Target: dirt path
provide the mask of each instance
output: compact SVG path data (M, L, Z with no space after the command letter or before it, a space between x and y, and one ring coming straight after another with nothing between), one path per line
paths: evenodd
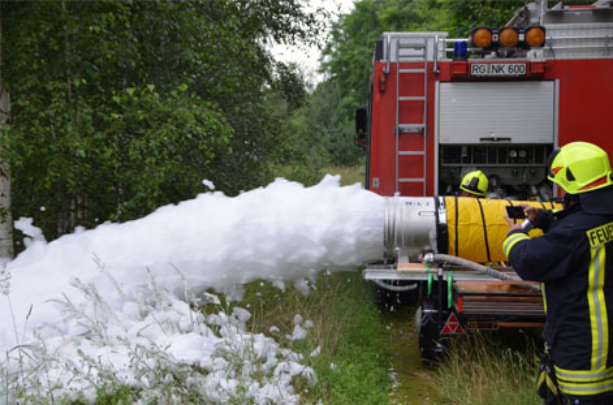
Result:
M432 382L433 370L422 363L419 356L418 337L415 327L414 317L415 307L411 306L405 306L397 309L393 307L391 311L383 310L383 316L392 334L392 341L387 350L392 358L390 373L394 382L393 391L390 395L390 405L411 405L434 404L430 397L430 393L432 389Z

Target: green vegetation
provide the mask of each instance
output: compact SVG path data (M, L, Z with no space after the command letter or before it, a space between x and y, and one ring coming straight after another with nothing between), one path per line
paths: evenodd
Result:
M516 340L513 344L506 344L500 333L490 334L476 333L465 339L455 340L447 357L436 370L433 382L433 392L438 402L442 404L483 405L532 405L539 402L536 392L537 354L533 337L523 335L517 340L517 333L512 333ZM521 343L518 348L517 341Z
M282 290L266 282L254 282L247 286L244 300L233 305L248 309L252 315L249 326L253 333L261 333L274 338L288 348L305 357L301 363L312 368L316 373L318 382L313 386L303 379L294 381L294 385L301 396L304 404L343 405L387 405L391 384L388 373L389 363L386 349L389 343L390 335L375 303L370 286L362 280L359 271L320 275L308 295L304 295L291 285ZM110 374L107 383L99 387L97 394L97 404L118 405L133 402L136 398L147 397L143 392L122 385ZM189 386L177 371L175 381L164 388L170 393L183 395L181 403L199 403L195 392L191 399ZM297 340L287 339L293 333L296 315L300 315L304 321L312 321L312 327L306 327L307 335L305 339ZM212 304L202 309L204 313L214 312L220 308ZM33 398L28 403L45 403L45 399L37 400ZM156 373L163 376L168 372L161 368ZM235 405L246 405L238 400Z
M307 339L288 342L289 347L309 359L306 363L316 371L319 383L314 387L303 387L305 403L316 403L320 399L327 405L359 405L386 404L391 387L388 372L388 360L386 350L390 336L376 306L370 286L362 281L360 272L321 275L313 286L309 295L304 295L289 285L285 291L281 291L267 283L253 283L248 287L246 299L238 305L248 308L252 313L251 325L254 330L280 338L292 334L295 314L313 322L313 327L308 329ZM317 350L321 351L315 358L310 355ZM269 332L274 325L280 331Z
M369 73L375 42L385 30L451 30L452 35L463 35L477 23L498 25L509 19L520 0L489 1L485 0L357 0L353 11L336 21L324 49L326 79L309 92L297 65L276 62L267 49L271 39L283 43L312 42L322 26L315 13L309 13L295 0L266 1L232 0L185 2L113 0L84 2L70 0L51 2L1 2L3 70L1 79L11 95L10 126L2 128L0 161L8 162L12 171L13 217L30 216L50 240L73 230L77 224L89 228L107 220L123 221L144 216L159 206L185 200L204 190L201 181L206 178L229 196L262 185L280 175L306 183L317 181L322 167L363 165L364 151L353 145L355 108L368 103Z
M454 339L446 358L435 366L424 368L418 364L402 365L402 361L419 362L416 355L417 336L412 334L413 322L404 310L397 314L381 314L370 286L361 280L360 274L356 272L320 276L309 295L305 296L290 285L284 292L266 283L253 283L248 287L245 300L237 305L249 308L253 315L250 325L254 330L281 339L292 334L295 314L314 322L305 340L287 341L288 347L308 358L318 347L321 351L318 356L306 362L317 374L319 383L314 387L301 386L305 403L315 403L321 398L324 404L389 404L392 385L389 375L390 363L396 364L399 372L409 373L399 377L411 388L401 388L400 398L418 400L411 395L418 395L434 404L483 405L531 405L538 402L535 389L537 351L535 335L516 332L476 333L465 339ZM410 346L415 349L398 350L399 344L389 339L401 339L404 346ZM397 329L411 329L406 336L391 333ZM390 322L404 324L391 330L385 326ZM399 359L389 358L395 353L403 357Z
M495 27L504 25L527 1L521 0L416 0L409 1L393 0L356 0L353 12L342 16L334 23L330 38L323 50L325 58L321 69L327 73L327 79L318 85L308 99L307 105L300 110L296 121L301 124L297 127L302 138L306 139L310 160L323 160L324 164L345 165L354 165L364 156L363 151L353 144L355 130L354 117L356 108L367 105L371 82L370 73L375 44L383 32L400 31L448 31L451 37L467 37L472 28L483 25Z
M327 166L322 169L322 174L326 174L341 175L341 185L351 185L357 183L361 183L363 186L365 179L365 166L363 164L355 166Z
M287 125L289 115L305 101L306 91L302 78L295 66L278 63L266 49L271 38L283 43L308 42L321 25L294 0L256 2L245 0L190 1L186 2L113 0L107 1L1 2L3 68L2 78L11 95L11 126L3 128L1 161L8 161L12 167L13 217L31 216L51 240L77 226L91 227L106 220L122 221L146 215L161 205L185 200L204 190L201 181L207 178L229 195L270 182L275 166L303 162L303 151Z
M309 93L297 66L274 61L266 47L271 38L284 43L308 41L321 29L314 16L292 0L259 1L241 0L190 1L186 2L113 0L105 1L1 2L3 84L10 90L12 105L10 127L2 127L0 161L8 161L12 167L13 217L32 216L50 240L72 230L77 224L90 227L106 220L124 221L146 215L160 205L181 201L203 191L201 179L209 179L228 195L262 185L279 175L311 185L326 173L341 174L343 185L364 181L364 151L353 145L354 109L368 103L369 75L375 42L384 31L445 30L452 36L465 36L476 25L501 26L525 0L358 0L353 11L337 20L324 50L326 79ZM301 386L305 403L344 404L386 404L391 387L386 350L390 337L370 291L357 273L321 276L307 297L289 285L284 292L260 282L249 285L245 305L254 314L250 325L257 331L283 339L292 332L296 313L314 322L305 340L287 341L287 345L308 358L320 381L315 387ZM439 366L432 391L443 404L535 404L533 349L513 350L478 335L454 345L447 361ZM125 403L132 397L129 388L110 386L98 403L112 404ZM309 357L319 347L320 355ZM269 332L274 324L280 332Z

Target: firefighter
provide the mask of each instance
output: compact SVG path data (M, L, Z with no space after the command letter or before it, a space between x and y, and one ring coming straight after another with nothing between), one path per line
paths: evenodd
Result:
M468 172L462 179L460 186L460 192L459 196L464 197L468 197L485 198L489 185L488 177L480 170Z
M595 145L583 142L573 142L552 153L548 178L566 191L564 209L555 213L523 206L528 219L522 224L515 224L506 216L510 229L503 244L503 250L512 266L523 279L541 282L546 318L546 322L543 334L549 356L542 361L539 379L539 396L550 396L547 404L565 404L596 405L613 404L613 346L610 341L613 336L613 175L607 153ZM544 236L531 239L528 233L532 226L546 231Z

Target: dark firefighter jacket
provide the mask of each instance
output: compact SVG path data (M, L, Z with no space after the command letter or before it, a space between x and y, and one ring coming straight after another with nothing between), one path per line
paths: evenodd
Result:
M503 244L503 249L512 266L523 279L541 282L547 318L543 336L552 347L551 353L560 389L567 394L575 396L588 396L613 393L613 348L610 341L613 336L613 185L603 189L581 195L581 203L554 214L539 211L536 226L547 231L544 236L531 239L525 232L518 230L510 232Z

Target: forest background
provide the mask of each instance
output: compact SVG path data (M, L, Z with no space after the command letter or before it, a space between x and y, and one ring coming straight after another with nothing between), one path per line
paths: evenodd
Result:
M91 228L105 221L124 221L142 217L158 207L188 199L206 190L202 181L207 178L228 196L263 185L280 176L310 184L321 177L321 168L333 165L363 164L364 150L353 145L355 108L368 103L369 75L375 42L384 31L447 30L452 37L465 37L475 25L503 25L526 0L357 0L352 11L333 22L332 31L323 44L322 69L325 79L313 88L306 83L299 65L277 62L270 52L271 43L310 43L324 27L317 13L307 12L303 3L295 0L107 1L0 1L2 88L4 100L10 94L10 107L4 102L5 121L0 134L1 174L12 186L12 212L0 209L0 221L6 223L12 218L31 217L50 241L79 227Z

